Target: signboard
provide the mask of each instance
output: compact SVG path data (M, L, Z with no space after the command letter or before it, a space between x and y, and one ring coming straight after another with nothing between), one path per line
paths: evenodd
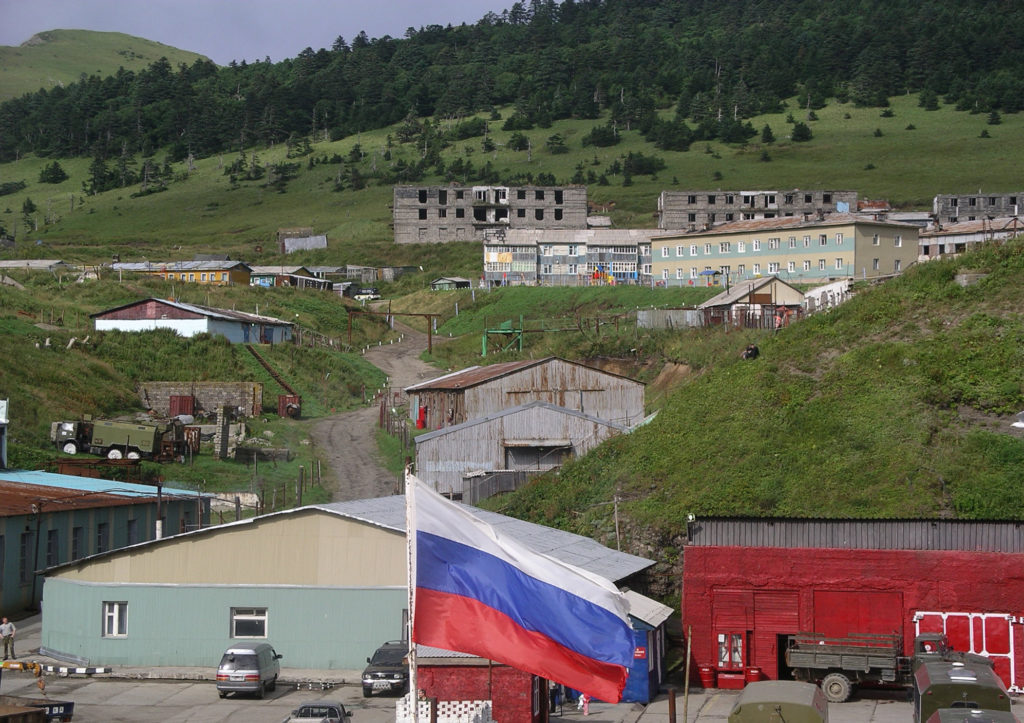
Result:
M646 659L647 655L647 651L646 647L639 646L634 649L634 659Z
M9 422L8 415L8 399L0 399L0 424L5 424Z

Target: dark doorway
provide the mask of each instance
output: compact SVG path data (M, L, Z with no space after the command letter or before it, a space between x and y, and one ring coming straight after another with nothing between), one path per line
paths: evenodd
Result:
M786 651L789 646L791 634L777 634L777 652L778 658L777 663L778 675L777 680L793 680L792 669L786 664Z

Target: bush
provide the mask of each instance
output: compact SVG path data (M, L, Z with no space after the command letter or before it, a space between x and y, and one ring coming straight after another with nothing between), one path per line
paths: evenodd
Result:
M796 122L793 127L791 138L793 142L805 142L811 140L813 136L812 132L808 125L802 122Z

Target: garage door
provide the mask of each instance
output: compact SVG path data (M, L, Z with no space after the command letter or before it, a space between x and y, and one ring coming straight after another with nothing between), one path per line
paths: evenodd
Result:
M1013 632L1013 616L995 613L946 612L923 611L915 613L916 633L946 633L953 650L972 652L988 656L994 663L995 670L1011 692L1020 692L1020 682L1015 664Z
M561 466L563 460L571 454L571 448L561 445L557 446L512 446L506 447L506 469L515 470L547 470Z

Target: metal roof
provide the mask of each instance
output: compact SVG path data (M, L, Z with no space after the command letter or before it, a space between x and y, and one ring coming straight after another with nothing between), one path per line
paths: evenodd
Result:
M557 361L585 368L596 373L629 381L639 385L643 384L629 377L561 358L552 356L544 358L500 363L484 366L473 366L466 369L451 373L404 388L405 393L427 390L457 390L471 387L535 366Z
M1024 552L1024 520L991 521L931 519L847 519L805 518L698 518L687 523L689 544L695 546L723 546L797 548L904 550L950 550L1013 553Z
M252 275L261 275L270 274L283 275L296 274L300 271L307 272L303 275L308 275L312 273L311 269L305 266L297 265L286 266L282 265L254 265L249 267Z
M792 289L803 297L803 293L779 277L772 275L757 279L747 280L736 283L728 289L720 293L697 306L698 310L731 304L767 285L774 283L780 283Z
M920 239L932 238L941 236L983 232L1004 235L1015 235L1024 232L1024 217L1017 216L992 219L985 219L943 224L939 226L932 226L919 232Z
M630 615L656 628L665 622L674 613L672 608L631 590L626 590L623 594L630 606Z
M157 488L153 486L37 471L13 470L2 470L0 474L0 516L26 514L33 512L32 506L42 504L44 511L48 511L113 506L152 502L157 495ZM164 498L196 497L201 495L194 491L164 487L160 492ZM201 494L206 498L213 495Z
M237 311L184 303L165 299L150 298L141 300L91 314L89 318L97 318L120 310L147 303L151 301L192 313L211 318L218 318L224 320L285 326L294 326L291 322L272 317Z
M251 268L242 261L234 260L195 260L191 261L155 262L113 262L110 267L114 270L145 272L158 272L171 271L175 272L186 271L218 271L240 267L247 270Z
M654 561L611 549L588 537L528 522L467 505L471 513L502 533L512 537L533 550L599 575L613 582L622 580L653 565ZM405 534L406 508L404 494L386 497L316 505L312 507Z
M45 270L51 270L58 267L71 267L61 260L43 259L16 259L14 260L0 260L0 269L22 269Z
M561 244L572 243L590 246L625 245L648 242L653 238L674 232L670 230L660 229L506 229L503 239L493 239L485 242L485 246L493 246L535 244ZM684 233L681 229L678 233Z
M623 431L628 431L629 427L609 420L603 419L541 400L537 400L522 405L500 410L490 414L475 418L459 424L446 427L416 436L414 440L417 444L423 441L427 441L457 431L480 424L488 423L496 419L537 407L543 407L555 412L577 417L595 423L600 424ZM556 446L553 439L546 443L550 446ZM568 440L564 440L563 446L568 446Z
M832 213L821 219L815 217L805 220L804 216L787 216L757 219L748 219L730 222L691 232L677 233L670 231L661 231L661 238L665 240L672 238L716 236L722 234L791 229L808 229L860 223L861 224L918 229L917 225L893 221L882 221L874 219L872 215L862 215L846 213Z

